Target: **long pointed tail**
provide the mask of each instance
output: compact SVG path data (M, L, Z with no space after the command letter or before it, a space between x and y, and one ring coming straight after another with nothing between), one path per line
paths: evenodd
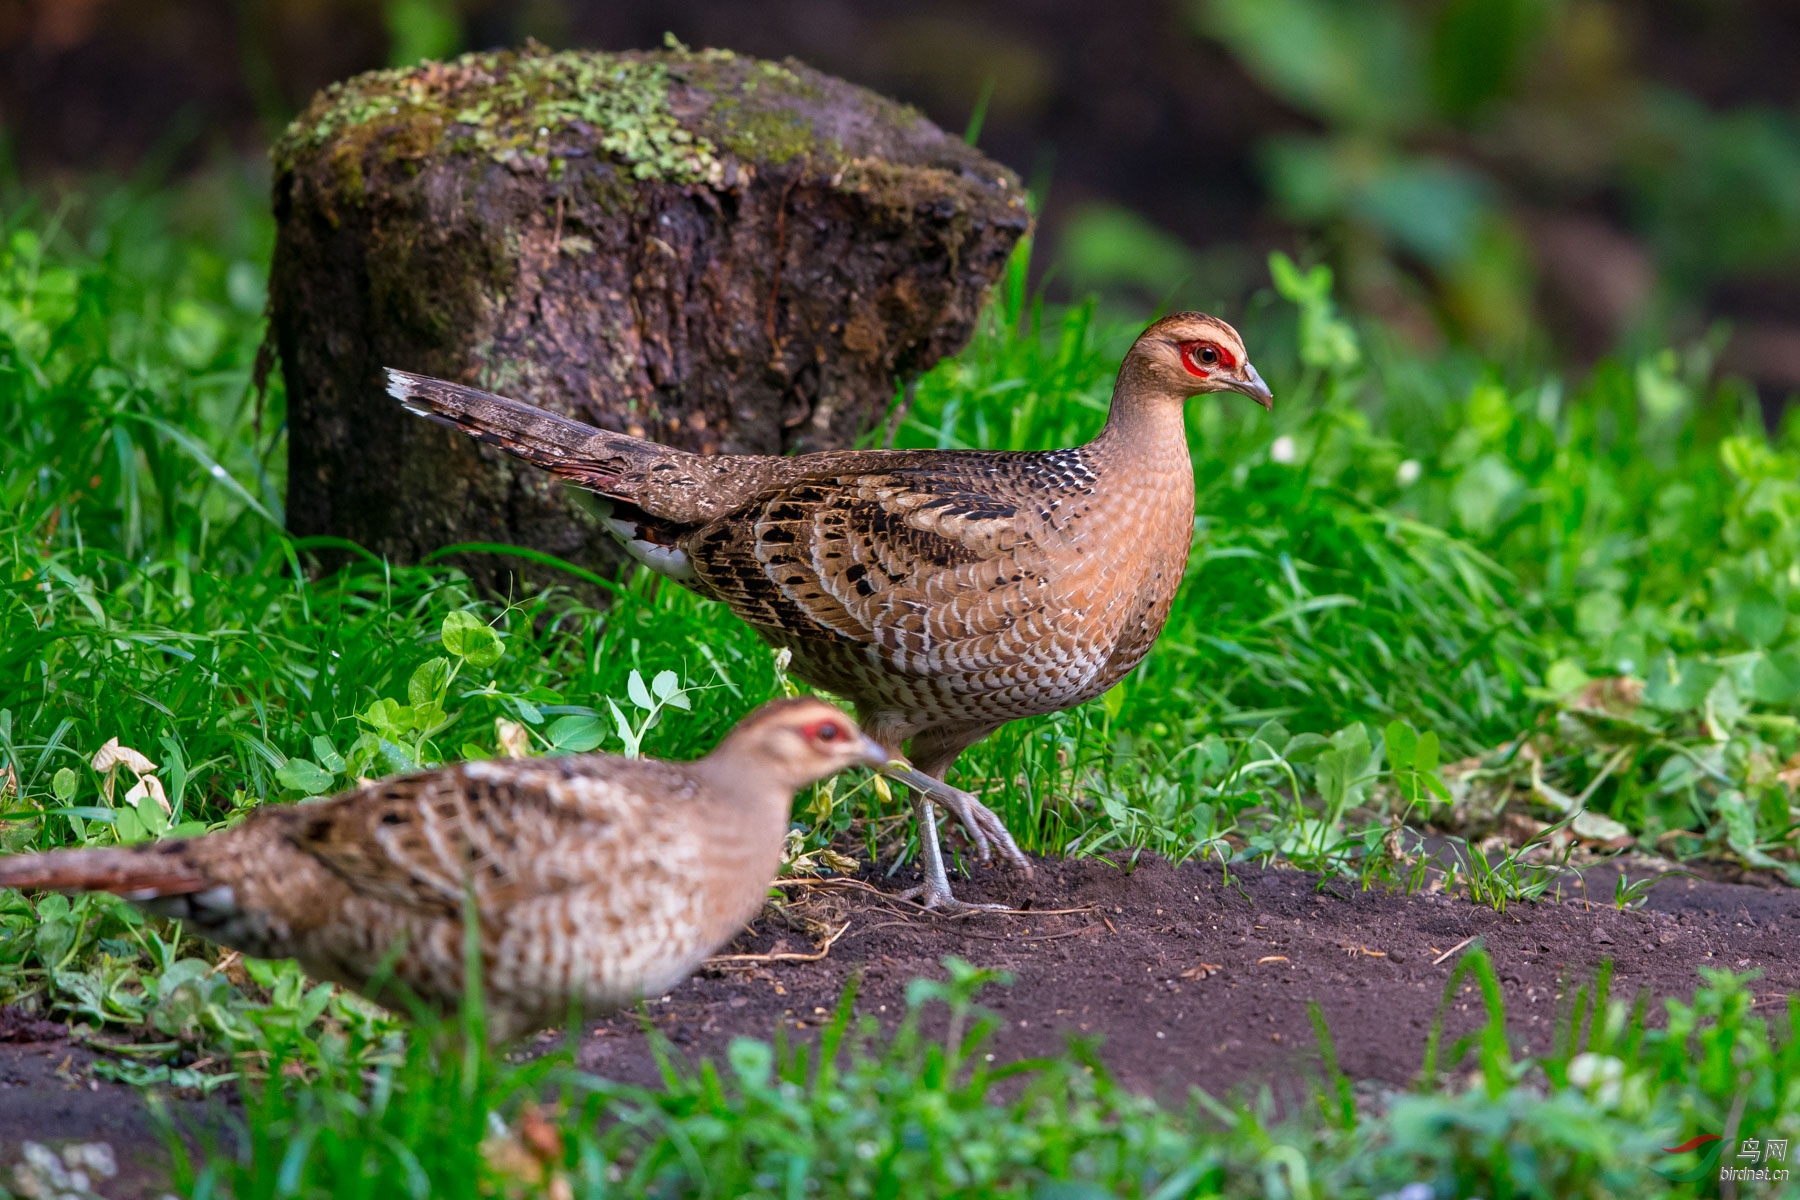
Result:
M612 484L644 457L664 457L674 452L655 444L581 423L524 403L456 383L389 368L387 392L411 412L459 428L467 434L577 484L607 494Z
M0 887L63 891L105 891L139 900L196 893L207 889L210 883L180 851L180 842L166 842L155 846L97 849L76 849L0 857Z

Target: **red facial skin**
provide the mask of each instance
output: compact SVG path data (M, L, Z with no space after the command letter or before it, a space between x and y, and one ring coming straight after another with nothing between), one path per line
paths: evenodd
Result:
M827 719L806 727L801 731L808 739L815 742L826 743L841 740L848 737L848 732L841 723Z
M1237 365L1236 360L1228 350L1214 342L1202 340L1182 343L1180 347L1181 358L1184 368L1191 374L1201 379L1209 378L1215 370L1233 370ZM1202 361L1206 351L1211 351L1215 357L1211 362Z

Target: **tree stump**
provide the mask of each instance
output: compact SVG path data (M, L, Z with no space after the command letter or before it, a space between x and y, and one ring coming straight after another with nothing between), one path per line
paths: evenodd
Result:
M552 53L534 47L363 75L320 93L274 148L277 239L271 278L271 323L287 385L290 458L287 521L293 534L342 536L400 562L458 542L518 543L590 566L619 560L588 511L546 476L460 434L410 416L386 395L380 370L390 366L468 382L597 424L696 451L771 453L841 447L872 427L895 397L895 385L964 346L988 290L1030 222L1018 178L907 108L796 62L760 61L726 52ZM463 557L482 583L498 584L499 558Z

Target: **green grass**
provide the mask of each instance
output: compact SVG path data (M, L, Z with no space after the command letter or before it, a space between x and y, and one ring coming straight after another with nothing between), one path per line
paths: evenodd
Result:
M1698 1170L1699 1183L1665 1181L1708 1165L1697 1155L1664 1153L1700 1131L1772 1138L1800 1136L1800 1001L1764 1019L1741 978L1711 971L1691 1004L1670 1002L1663 1028L1648 1027L1645 1003L1612 999L1606 969L1563 1008L1554 1052L1517 1060L1506 1046L1504 997L1485 953L1475 948L1450 976L1416 1088L1368 1093L1333 1075L1311 1092L1311 1105L1280 1114L1270 1098L1226 1104L1196 1089L1183 1112L1165 1109L1114 1084L1092 1048L1077 1044L1055 1058L994 1065L984 1050L995 1023L974 1001L995 976L949 958L946 979L914 981L905 1018L885 1037L871 1018L852 1018L853 987L815 1045L736 1039L722 1063L680 1069L666 1059L661 1086L644 1090L580 1073L563 1050L520 1064L455 1050L465 1026L375 1047L374 1062L353 1043L277 1043L267 1076L244 1083L242 1111L165 1122L180 1194L197 1197L446 1197L542 1194L576 1196L936 1196L1095 1200L1105 1197L1383 1197L1425 1184L1429 1195L1572 1198L1714 1194L1717 1170ZM1442 1047L1442 1013L1465 997L1485 1010L1487 1020L1456 1046ZM1439 1076L1434 1065L1461 1061L1465 1045L1473 1062L1465 1076ZM1314 1011L1329 1064L1330 1033Z
M1800 746L1800 654L1791 617L1800 595L1800 426L1768 437L1741 388L1710 385L1704 351L1603 364L1578 381L1448 353L1429 360L1331 308L1329 278L1277 264L1276 283L1239 321L1279 399L1274 419L1233 398L1199 400L1190 414L1200 511L1187 581L1158 648L1126 684L1084 709L1008 726L958 765L1031 851L1274 858L1384 886L1417 886L1419 866L1390 835L1397 820L1478 822L1502 803L1594 835L1621 831L1644 849L1796 875L1794 791L1779 775ZM278 376L255 385L270 227L257 185L219 172L182 188L0 196L0 851L136 840L215 826L264 801L293 801L411 765L486 754L519 729L541 750L604 747L685 758L705 751L738 716L786 686L768 650L720 608L639 575L612 586L604 612L557 587L496 601L443 565L398 566L361 555L329 575L281 527L284 400ZM431 1039L400 1039L390 1019L277 963L220 973L212 950L116 901L0 894L0 998L140 1040L107 1068L121 1079L217 1087L191 1060L245 1049L299 1063L310 1087L249 1087L244 1143L193 1169L193 1194L335 1194L354 1175L378 1194L466 1194L480 1176L483 1123L552 1083L566 1099L567 1170L584 1194L788 1194L792 1172L816 1172L859 1194L1100 1195L1050 1187L1059 1178L1134 1195L1380 1195L1410 1180L1514 1179L1514 1195L1638 1194L1655 1138L1723 1126L1740 1066L1766 1136L1799 1107L1792 1028L1765 1030L1736 982L1715 978L1657 1034L1628 1011L1553 1060L1515 1063L1492 1037L1480 1044L1476 1080L1283 1122L1253 1107L1160 1112L1117 1090L1081 1055L990 1077L973 1043L932 1041L910 1026L887 1043L846 1030L838 1068L781 1048L741 1048L723 1070L637 1093L578 1076L555 1060L522 1068L477 1055L454 1072L433 1067ZM900 425L901 444L1031 448L1071 444L1097 431L1129 327L1029 299L1021 257L966 352L919 382ZM842 779L797 806L807 839L888 861L910 849L899 808ZM1470 853L1452 888L1496 907L1531 898L1548 878L1515 853L1494 865ZM152 758L169 812L124 768L96 772L91 758L112 737ZM1596 711L1592 681L1616 677L1629 702ZM937 996L970 1013L967 979ZM304 1129L306 1151L270 1159Z

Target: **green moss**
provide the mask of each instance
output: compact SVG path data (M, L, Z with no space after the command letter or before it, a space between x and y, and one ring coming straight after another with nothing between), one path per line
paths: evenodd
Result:
M716 50L692 52L677 43L661 54L550 53L540 48L466 55L451 62L371 72L328 88L289 127L272 151L278 172L324 156L345 196L360 197L368 162L414 161L439 148L508 165L559 173L567 155L597 148L637 179L718 186L724 179L726 156L759 163L781 163L814 152L834 162L842 155L835 144L821 141L796 106L819 93L792 68ZM678 83L713 99L683 120L670 106L671 87Z
M722 97L715 102L711 115L718 126L717 141L730 153L746 161L781 164L806 154L826 151L833 160L840 156L836 143L820 143L810 122L793 111L747 105L735 97Z

